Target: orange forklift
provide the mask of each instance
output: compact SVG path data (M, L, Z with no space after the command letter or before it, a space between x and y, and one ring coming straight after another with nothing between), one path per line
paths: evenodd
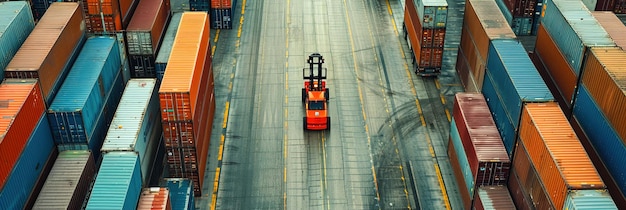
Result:
M303 128L306 130L330 130L330 118L328 114L329 89L326 86L326 75L327 69L322 67L324 60L322 56L318 53L314 53L309 56L307 61L309 68L304 68L303 70L304 88L302 88L302 102L304 103L306 115L303 119ZM315 70L317 70L317 74L315 74Z

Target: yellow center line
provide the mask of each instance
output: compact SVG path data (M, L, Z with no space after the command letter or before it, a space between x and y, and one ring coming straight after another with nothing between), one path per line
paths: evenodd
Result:
M228 119L229 107L229 102L228 100L225 104L225 109L223 119L223 123L222 128L226 128Z
M216 32L214 40L215 43L217 43L219 38L220 30L221 29L217 29Z
M394 28L394 31L397 37L399 34L395 21L395 17L394 19L393 14L389 0L386 0L387 9L389 14L390 14L393 28Z

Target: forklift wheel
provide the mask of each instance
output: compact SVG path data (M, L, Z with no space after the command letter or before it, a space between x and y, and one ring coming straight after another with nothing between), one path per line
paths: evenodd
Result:
M306 92L305 88L302 88L302 103L304 103L306 99Z
M306 117L303 117L303 129L306 130L307 130L307 121Z
M329 117L327 117L327 130L330 130L331 128L331 118Z
M329 88L325 88L325 90L324 95L326 100L329 101L330 97L329 99Z

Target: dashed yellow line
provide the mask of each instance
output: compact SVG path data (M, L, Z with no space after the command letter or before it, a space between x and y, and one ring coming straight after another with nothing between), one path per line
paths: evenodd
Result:
M215 43L217 43L219 38L220 30L221 29L217 29L216 32L214 40Z
M446 107L445 112L449 123L450 121L451 123L451 115L448 109Z
M224 113L223 122L222 128L226 128L228 119L229 107L229 102L228 100L225 104L225 109Z
M391 8L389 0L386 0L387 9L389 14L390 14L393 28L394 28L394 31L397 37L399 34L395 21L395 18L393 17L393 13Z
M440 94L440 99L443 105L447 104L446 103L446 101L443 94Z
M216 47L214 44L212 47L211 53L211 57L213 57L215 53Z
M223 148L225 137L223 134L221 135L220 146L218 152L218 161L221 161L223 157Z

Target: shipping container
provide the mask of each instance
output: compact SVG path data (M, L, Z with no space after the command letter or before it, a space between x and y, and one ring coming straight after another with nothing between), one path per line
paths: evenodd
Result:
M171 17L162 41L157 55L155 60L155 64L156 78L160 81L162 80L171 52L175 37L177 32L181 17L183 13L173 13Z
M135 209L138 203L141 191L141 173L138 154L134 152L109 152L102 155L104 156L101 164L85 209Z
M405 12L405 21L404 25L405 37L410 44L409 47L411 51L413 61L416 65L415 73L424 76L438 75L442 65L443 53L443 48L445 37L445 29L447 22L447 2L440 0L407 0Z
M149 188L144 188L140 196L137 208L137 210L172 210L171 206L170 197L170 193L167 188L157 187L151 187Z
M6 2L0 2L0 81L4 80L4 71L8 64L32 31L34 27L34 20L29 6L26 1L8 1Z
M209 1L211 0L189 0L190 10L191 11L203 11L208 12L210 9L210 5Z
M215 29L232 29L232 19L234 19L234 12L233 12L236 7L236 0L210 0L211 4L210 6L211 22L211 27Z
M474 210L483 210L487 209L492 210L510 210L516 208L510 195L507 186L484 186L478 188L474 198L474 202L472 206Z
M533 165L531 160L528 154L527 148L521 140L520 140L516 146L516 151L514 154L513 163L515 172L519 177L520 184L524 192L529 194L523 196L529 198L529 202L533 204L531 209L543 210L544 209L557 209L550 198L550 193L547 192L546 185L541 179L536 167Z
M155 56L153 55L130 55L129 57L131 69L132 69L131 76L133 78L153 78L157 77L157 75L155 65Z
M46 11L50 6L51 4L55 2L56 1L42 0L30 0L32 11L32 16L33 16L35 21L37 21L44 15Z
M495 122L498 128L505 147L511 158L513 151L517 137L516 135L523 106L526 103L538 103L554 101L554 98L539 74L522 45L516 40L492 40L489 49L489 54L487 62L486 74L483 87L483 92L493 116Z
M616 0L615 7L613 8L613 12L617 14L626 14L626 1L624 0Z
M604 29L591 14L582 1L562 0L553 0L551 1L546 1L544 5L544 11L542 15L541 23L564 56L577 77L580 75L581 68L587 48L593 46L616 46ZM541 45L536 45L536 48L541 48ZM547 59L542 59L545 63Z
M37 126L41 115L44 112L45 108L37 80L31 79L20 80L10 79L5 79L0 85L0 101L2 101L2 106L0 106L0 161L0 189L4 186L11 172L24 148L27 143L30 136Z
M455 119L452 119L451 124L450 137L448 149L453 151L448 151L453 166L454 172L457 179L458 185L461 191L461 196L464 203L465 208L470 207L473 197L476 184L476 179L474 179L473 171L470 166L468 158L463 145Z
M124 3L132 0L108 0L104 1L98 0L81 0L85 16L85 20L87 31L92 34L108 34L120 32L123 28L122 21L123 23L123 13L121 13L121 7L125 5L120 5L121 1L125 1Z
M120 58L116 39L112 37L92 37L87 40L57 96L47 111L52 130L53 136L60 150L66 150L91 149L95 158L99 161L99 152L106 134L106 130L113 116L119 102L124 86L120 69Z
M57 93L69 70L84 42L85 37L83 15L78 3L72 2L57 2L53 3L17 52L6 68L5 74L5 78L25 79L26 78L39 78L40 85L47 105L49 106Z
M550 198L557 209L562 209L568 193L573 190L606 189L606 187L564 114L557 103L545 103L541 104L527 104L525 105L520 124L519 138L528 149L527 151L530 158L537 171L546 191L549 192Z
M195 208L194 196L192 183L189 179L173 178L166 178L165 181L167 182L166 185L170 192L170 200L172 209L181 210L194 210Z
M82 151L61 151L58 156L40 192L34 205L33 209L81 209L91 188L96 171L95 161L90 151L84 150Z
M129 25L129 23L140 1L138 0L119 0L119 8L121 16L122 24L122 26L125 30Z
M170 15L170 5L169 0L144 0L139 3L131 21L126 30L126 42L129 55L155 55L166 27L165 27Z
M536 0L516 0L518 1L510 0L495 0L500 10L503 14L507 22L516 36L524 36L531 35L534 21L534 16L536 4ZM510 9L509 7L509 3L516 3L516 8ZM524 5L517 5L522 4Z
M504 4L506 5L507 11L508 11L515 17L533 17L535 11L535 7L537 3L537 0L503 0Z
M480 92L473 77L473 76L470 71L470 67L466 57L461 49L460 45L457 51L458 51L456 64L455 65L456 70L460 80L464 88L465 92Z
M470 65L470 70L473 75L479 90L481 90L484 77L490 43L491 40L506 39L516 39L515 35L502 13L498 10L493 9L498 7L495 1L489 0L469 0L465 5L465 9L462 36L466 37L460 44L463 51ZM469 46L474 45L474 50ZM473 43L463 43L463 41L468 42ZM463 34L468 33L467 35Z
M564 209L579 210L593 210L597 209L616 210L618 209L613 200L609 194L607 190L580 190L578 191L574 191L569 193L567 197Z
M592 11L591 13L598 22L607 32L612 40L615 42L616 46L623 48L621 49L626 49L626 36L623 35L626 34L626 26L613 12L599 11Z
M108 129L101 151L104 153L118 151L128 151L138 153L141 169L143 186L148 185L152 171L156 152L162 132L162 128L159 122L159 112L158 93L156 89L156 79L131 79L127 84L112 121Z
M52 137L49 124L46 117L43 113L39 118L37 125L30 136L18 160L14 166L7 181L1 189L0 194L0 209L31 209L26 206L32 206L32 202L31 197L36 196L39 192L41 185L45 181L45 177L49 171L53 162L56 157L55 146ZM43 176L43 180L39 178Z
M448 4L446 0L406 0L409 1L413 1L417 12L417 19L412 19L419 21L423 28L432 29L445 29L447 25L448 8Z
M596 8L593 10L598 11L610 11L612 12L615 7L615 3L619 1L620 0L598 0L596 4ZM591 10L593 9L589 8L587 9Z
M626 167L623 166L626 161L626 146L617 133L612 127L608 120L590 94L584 82L578 89L575 103L573 107L573 121L579 125L590 144L600 158L602 164L611 175L603 177L604 182L614 182L620 192L611 192L614 198L621 197L623 201L626 194Z
M535 206L533 206L531 198L529 197L529 193L526 192L522 185L520 181L520 179L516 172L516 168L515 170L516 165L514 163L511 169L511 173L509 176L508 185L507 185L510 192L511 197L516 207L516 209L525 210L529 210L533 208Z

